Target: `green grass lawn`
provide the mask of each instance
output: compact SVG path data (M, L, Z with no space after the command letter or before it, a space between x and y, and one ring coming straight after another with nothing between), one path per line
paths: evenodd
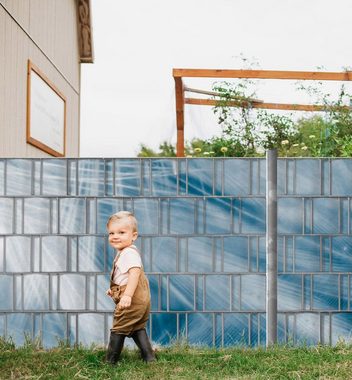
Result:
M76 348L60 347L49 350L38 349L32 345L28 344L21 348L15 348L12 343L1 342L0 347L0 379L7 379L180 379L332 379L352 379L352 346L341 344L335 347L321 346L309 348L305 347L296 348L280 346L271 348L267 350L263 348L255 349L234 348L220 349L192 348L180 345L161 349L157 352L158 361L150 364L143 363L139 357L137 351L124 350L119 365L113 366L104 363L105 350L98 348L85 349L80 347Z

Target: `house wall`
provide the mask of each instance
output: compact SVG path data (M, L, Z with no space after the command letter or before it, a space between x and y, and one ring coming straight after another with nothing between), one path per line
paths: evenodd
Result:
M72 0L48 0L44 1L36 0L0 0L0 157L50 157L50 155L26 142L27 92L27 65L29 59L50 80L66 98L66 157L77 157L79 153L79 133L80 73L76 2Z

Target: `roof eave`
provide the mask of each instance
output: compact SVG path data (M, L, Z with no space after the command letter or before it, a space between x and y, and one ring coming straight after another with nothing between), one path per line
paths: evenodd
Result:
M93 35L92 21L91 10L91 0L76 0L77 4L78 33L79 45L80 63L94 63Z

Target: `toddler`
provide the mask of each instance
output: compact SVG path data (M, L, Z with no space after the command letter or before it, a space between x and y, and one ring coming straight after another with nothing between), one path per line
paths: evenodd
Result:
M144 272L140 255L134 243L138 236L136 219L132 213L125 211L121 211L109 217L107 224L110 245L116 250L116 255L114 260L110 278L110 288L105 293L112 298L116 305L114 312L113 325L111 329L110 340L106 358L107 362L114 364L118 361L124 344L125 337L132 337L134 341L140 350L142 359L147 362L155 361L155 355L153 351L145 329L146 324L149 318L150 306L150 295L149 284Z

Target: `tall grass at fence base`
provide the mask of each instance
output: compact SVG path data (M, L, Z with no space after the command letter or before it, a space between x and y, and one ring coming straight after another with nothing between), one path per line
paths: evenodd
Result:
M120 362L115 367L104 363L105 351L102 347L85 348L81 346L73 348L61 343L58 347L46 351L36 343L25 342L23 346L17 348L11 340L0 339L0 379L143 379L285 379L352 379L352 345L341 342L334 347L326 346L307 347L275 346L268 349L262 348L228 348L222 349L195 347L191 347L184 343L179 343L167 348L159 348L157 352L158 361L149 364L143 363L136 350L124 350Z

